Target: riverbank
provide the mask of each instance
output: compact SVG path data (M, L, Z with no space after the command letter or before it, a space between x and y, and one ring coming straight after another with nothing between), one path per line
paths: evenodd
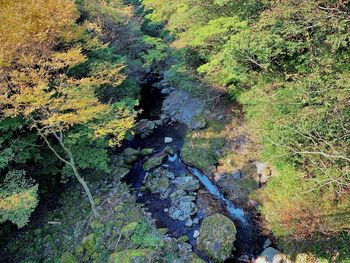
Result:
M98 219L91 217L88 204L77 185L70 183L63 193L57 207L45 215L41 225L29 226L11 239L2 254L3 258L8 262L17 262L26 259L36 261L49 260L76 260L80 262L105 262L109 259L119 263L119 257L126 261L134 257L149 258L153 262L159 262L163 258L168 258L163 262L170 262L175 259L188 262L211 261L212 254L208 251L204 253L197 248L197 239L206 231L200 228L206 218L220 214L230 217L234 220L247 220L253 224L250 212L245 216L243 210L240 219L229 213L234 205L223 197L217 188L216 193L209 190L215 188L214 182L197 180L194 170L189 169L178 159L171 159L174 153L182 154L188 139L194 132L201 133L210 128L205 119L205 126L192 130L163 112L159 111L160 104L148 102L149 106L140 105L144 110L142 117L151 116L150 112L157 112L157 116L146 120L154 125L154 129L146 129L147 133L140 133L133 140L125 141L124 148L110 153L112 173L108 174L87 174L86 179L91 187L100 216ZM218 236L216 241L221 239L229 244L225 248L225 258L231 255L234 239L236 250L231 259L253 260L262 250L263 240L255 230L250 240L247 232L236 222L237 234L227 240L228 232L223 232L223 236ZM144 86L148 90L141 94L151 93L155 96L145 96L160 100L161 91L149 86ZM198 118L198 112L192 114L193 118ZM189 100L194 99L191 94L187 94ZM202 149L203 155L211 154ZM203 173L201 178L208 178ZM197 164L192 161L192 166Z

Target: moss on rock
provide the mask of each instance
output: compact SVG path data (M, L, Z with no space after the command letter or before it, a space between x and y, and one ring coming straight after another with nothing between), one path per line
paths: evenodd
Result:
M139 154L139 151L135 149L128 147L129 148L125 148L123 151L123 154L125 157L137 155Z
M158 156L160 157L155 156L157 157L152 157L145 162L143 166L143 168L145 171L149 171L154 168L159 166L163 163L164 159L164 156Z
M141 150L139 154L142 156L146 156L152 154L154 149L152 148L145 148Z
M205 261L200 258L197 254L193 253L192 253L187 257L187 261L190 263L204 263Z
M67 252L63 253L59 260L60 263L78 263L78 261L71 253Z
M217 262L222 262L230 255L233 248L233 244L236 239L236 229L234 223L230 219L225 216L221 214L215 214L204 219L201 225L200 230L200 234L197 240L197 247L208 256L213 259Z
M111 254L109 258L109 263L117 263L136 262L140 263L145 262L151 262L153 255L155 255L156 251L151 249L128 249L115 253Z
M147 180L147 181L145 186L153 193L162 193L166 191L170 185L169 181L170 180L166 177L150 176Z
M138 158L136 155L129 155L131 156L126 156L124 160L126 164L130 165L136 162Z
M138 224L138 222L133 222L127 225L122 228L121 233L124 237L129 238L132 236L136 229Z
M91 233L93 234L90 234L83 239L82 244L83 250L84 248L85 255L91 256L95 251L95 234Z

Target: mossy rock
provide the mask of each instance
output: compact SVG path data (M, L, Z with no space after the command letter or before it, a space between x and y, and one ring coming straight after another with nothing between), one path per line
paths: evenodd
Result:
M95 250L95 234L90 234L84 238L82 242L82 246L85 252L85 256L86 255L90 256L94 254Z
M132 236L136 229L138 224L138 222L133 222L127 225L122 228L121 233L125 238L128 238Z
M123 155L126 157L137 155L139 154L139 151L135 149L128 147L129 148L125 148L123 151Z
M196 116L193 116L189 126L190 126L192 130L196 130L205 128L206 126L206 118L205 120L204 116L198 115L194 115Z
M162 193L166 191L169 188L170 184L169 179L166 177L161 177L153 176L155 177L148 178L146 184L146 188L147 188L153 193Z
M215 214L204 219L201 225L200 230L200 234L197 240L197 248L215 261L218 262L222 262L230 255L233 248L233 244L236 239L236 229L234 223L230 219L225 216L221 214Z
M205 261L200 258L197 254L193 253L191 253L187 258L187 262L192 263L205 263Z
M71 253L67 252L63 253L59 260L60 263L78 263L78 261Z
M178 238L178 240L182 242L187 242L189 239L187 235L184 235Z
M130 172L130 169L129 169L125 167L116 167L113 172L113 175L117 175L118 177L123 178Z
M129 155L131 156L126 156L124 160L126 164L132 164L136 162L138 157L135 155Z
M166 228L159 228L158 231L160 235L166 235L164 234L168 233L168 229Z
M134 262L136 263L151 262L153 257L154 256L156 252L155 250L147 249L128 249L115 253L111 254L109 258L109 263L130 263Z
M141 150L139 154L142 156L147 156L152 154L154 150L153 148L145 148Z
M157 157L152 157L145 162L143 166L143 169L146 171L150 171L150 170L159 166L163 163L165 157L164 156L161 156Z

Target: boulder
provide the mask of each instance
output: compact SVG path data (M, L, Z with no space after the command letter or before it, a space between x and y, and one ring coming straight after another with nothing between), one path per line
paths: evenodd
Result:
M129 165L135 163L137 160L137 156L135 155L131 155L129 156L125 156L124 161L125 163Z
M202 101L196 98L191 94L185 91L181 90L177 90L169 94L163 102L162 111L167 115L171 117L174 121L178 121L187 124L190 128L194 128L199 125L195 122L198 120L191 121L199 116L203 116L204 105Z
M143 138L144 138L151 134L156 127L156 125L154 122L147 119L142 119L136 124L135 129L135 133L140 135L142 139Z
M190 227L193 225L193 222L191 218L190 218L186 221L185 226Z
M263 245L263 248L266 249L266 248L271 246L272 245L272 241L270 239L266 239Z
M121 178L124 178L130 171L131 170L125 167L115 167L115 168L112 173L112 174L117 176Z
M198 209L195 203L194 202L190 202L186 201L187 202L180 202L179 207L185 214L186 215L193 215L198 212Z
M286 257L284 254L277 250L271 247L269 247L265 249L256 260L255 262L258 263L283 263L286 261Z
M179 244L178 245L179 253L181 254L185 254L192 251L192 246L190 244L186 243L181 243Z
M173 201L180 198L181 197L185 196L186 194L187 193L183 190L178 190L174 191L171 195L170 193L170 199Z
M178 219L184 217L183 212L179 209L176 207L170 207L169 211L169 215L172 219L176 220L180 220Z
M194 116L194 118L193 116L189 125L192 130L196 130L205 128L206 126L206 121L204 117L200 116Z
M155 250L147 249L129 249L111 254L109 258L109 263L116 263L135 262L141 263L146 262L151 262L156 252Z
M139 154L139 151L134 149L130 147L127 148L126 147L123 151L123 154L125 157L137 155Z
M149 175L146 182L146 188L147 188L153 193L163 193L169 188L170 182L169 184L169 179L165 177L159 177L155 175Z
M152 157L145 162L143 166L143 169L146 171L148 171L159 166L163 163L164 159L164 156L158 156L160 157L154 156L156 157Z
M142 156L152 155L150 154L152 154L154 149L152 148L143 148L145 149L140 149L142 150L138 153Z
M198 255L194 253L189 253L191 254L187 256L186 260L185 260L181 262L197 263L204 263L205 261L201 259Z
M196 199L195 197L190 195L185 195L187 196L183 196L179 197L179 201L182 202L191 202L196 200Z
M257 173L259 177L259 183L261 184L265 184L268 180L271 175L272 172L270 168L267 163L259 162L256 163Z
M213 259L217 262L222 262L228 257L229 257L233 248L233 244L236 239L236 229L234 223L230 219L225 216L221 214L215 214L204 219L201 225L200 229L200 233L197 239L197 246L199 250L203 252L209 257Z
M191 176L185 176L183 177L179 177L174 180L173 181L174 185L178 188L177 189L189 191L193 191L198 190L200 186L199 181L200 180L195 179Z
M194 239L198 238L198 237L200 234L201 233L197 230L195 230L193 234L193 238L196 238Z
M169 137L165 137L164 139L164 143L169 143L173 142L173 138Z
M192 215L196 214L198 211L198 209L195 203L193 202L180 202L176 201L178 202L173 203L169 210L169 215L172 219L176 220L183 221L190 217Z
M170 179L174 179L175 178L175 174L172 172L166 170L164 173L164 177L165 176Z

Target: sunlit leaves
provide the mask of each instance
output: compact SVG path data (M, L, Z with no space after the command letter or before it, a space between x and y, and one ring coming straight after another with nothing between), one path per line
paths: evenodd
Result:
M38 201L38 197L37 193L38 189L38 185L35 185L30 181L24 178L25 172L23 171L10 171L6 176L3 182L0 186L0 223L9 220L15 224L19 227L23 227L28 221L30 215L36 206Z
M1 22L0 29L0 66L9 66L13 60L21 57L25 54L35 52L45 54L50 51L57 39L68 37L70 33L69 29L76 17L76 11L73 1L67 0L22 0L20 1L12 0L0 2L0 18Z

